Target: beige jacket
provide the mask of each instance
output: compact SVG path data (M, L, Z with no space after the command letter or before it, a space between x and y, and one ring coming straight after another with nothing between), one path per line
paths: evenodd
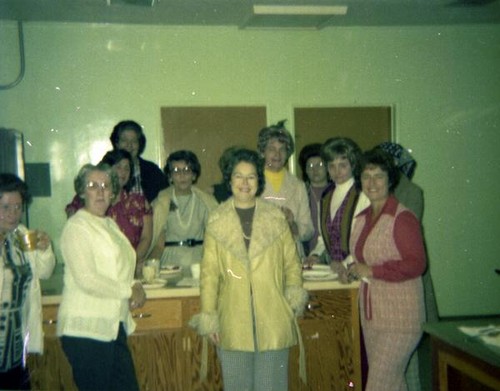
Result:
M295 243L283 213L275 206L257 198L250 245L248 252L245 246L240 221L230 198L211 214L206 231L204 243L204 253L201 270L201 313L196 322L199 333L203 335L219 332L221 349L248 351L262 351L282 349L296 344L298 340L295 316L301 313L306 303L307 293L302 287L301 265L298 257ZM254 325L256 337L254 345Z
M314 228L311 217L309 205L309 200L306 188L304 183L289 172L285 170L285 175L281 189L277 192L274 191L271 185L267 183L263 192L260 197L280 207L286 207L292 211L298 230L298 241L308 241L314 234Z

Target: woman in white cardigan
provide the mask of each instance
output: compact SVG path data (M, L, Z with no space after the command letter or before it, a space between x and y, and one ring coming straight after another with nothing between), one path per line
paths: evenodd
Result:
M135 325L129 310L142 306L145 301L145 294L141 284L133 280L135 265L135 252L129 241L113 220L105 215L113 197L119 193L120 188L117 175L108 165L84 165L75 180L75 189L86 205L70 218L65 225L61 238L61 251L65 262L64 287L58 317L57 332L61 339L63 349L72 367L74 380L80 391L89 390L139 390L131 355L127 345L127 336L134 331Z
M43 353L43 336L41 310L41 291L39 278L49 278L52 273L55 263L55 259L49 237L44 231L36 230L36 244L27 251L21 245L18 234L23 235L28 229L20 223L24 208L29 200L28 188L24 182L14 174L2 173L0 177L0 256L1 260L0 275L0 389L30 389L29 373L26 365L26 352Z

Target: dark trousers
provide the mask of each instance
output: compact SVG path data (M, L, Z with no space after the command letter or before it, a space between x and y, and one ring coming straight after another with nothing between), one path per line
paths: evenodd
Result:
M28 368L25 368L20 365L11 369L6 372L0 372L0 390L30 390L30 380Z
M131 354L127 344L127 337L123 325L120 324L119 332L116 340L108 342L97 341L93 339L63 336L61 339L62 347L72 368L74 381L80 391L93 391L97 390L102 391L138 391L139 389L134 366Z

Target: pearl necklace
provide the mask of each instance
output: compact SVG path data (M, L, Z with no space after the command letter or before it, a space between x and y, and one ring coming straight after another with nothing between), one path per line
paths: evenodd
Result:
M189 199L183 211L183 215L187 208L188 208L189 204L191 204L191 208L190 210L189 217L186 223L183 222L181 218L180 207L180 205L176 196L175 190L174 188L172 198L177 207L175 212L178 220L178 222L181 228L186 229L191 223L194 212L195 203L193 199L193 193L190 194Z

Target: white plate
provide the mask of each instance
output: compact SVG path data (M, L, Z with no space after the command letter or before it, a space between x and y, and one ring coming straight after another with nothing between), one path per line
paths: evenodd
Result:
M179 266L168 266L165 268L160 269L160 275L163 276L168 276L175 275L181 272L182 270L183 269Z
M303 270L303 278L306 280L332 280L338 277L338 274L333 272L329 265L316 265L316 264L312 266L312 269Z
M147 282L143 281L143 288L146 289L157 289L161 288L165 286L167 282L165 279L156 279L151 283L145 283Z
M331 269L330 265L318 264L314 264L313 266L312 264L312 269L306 269L305 271L313 270L316 271L327 271L331 272L332 269Z
M303 274L303 278L306 280L311 280L317 281L322 280L320 281L327 280L333 280L337 278L338 278L338 274L332 272L324 271L318 271L310 270L308 271L304 271Z

